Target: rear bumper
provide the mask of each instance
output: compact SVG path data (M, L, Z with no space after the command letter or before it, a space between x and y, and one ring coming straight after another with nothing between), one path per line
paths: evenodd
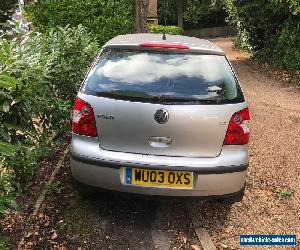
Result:
M114 191L139 194L143 195L162 196L185 197L220 197L238 193L239 191L243 190L244 186L248 164L244 164L236 166L218 167L214 167L197 169L193 169L194 177L193 189L182 189L160 188L133 186L124 185L124 167L128 166L132 167L136 165L125 163L115 163L99 160L91 159L74 154L71 154L71 164L72 174L75 179L76 180L84 184L96 187ZM178 170L181 168L166 166L152 166L146 165L144 166L138 166L145 168L155 168L173 170ZM184 170L192 170L185 167Z
M73 134L71 146L71 168L74 179L84 184L96 187L114 191L156 196L169 196L182 197L191 196L198 197L225 196L236 193L243 189L245 182L248 163L248 145L228 146L224 146L219 156L208 158L178 157L147 155L120 152L116 152L104 150L99 147L99 142L97 138L86 137ZM193 189L156 188L124 185L124 167L133 167L149 169L156 169L177 170L192 171L194 175Z

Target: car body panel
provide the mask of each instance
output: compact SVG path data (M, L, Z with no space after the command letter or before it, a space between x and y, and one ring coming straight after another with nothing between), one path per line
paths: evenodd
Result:
M78 97L91 105L94 111L97 127L100 147L106 150L132 153L143 154L173 156L204 157L215 157L220 154L230 118L236 112L246 107L247 103L220 105L166 105L146 103L118 100L79 93ZM164 124L158 124L154 119L154 113L160 109L165 109L169 114L169 120ZM151 144L151 137L171 138L172 142L164 147ZM108 118L113 116L113 120Z
M184 157L164 156L160 156L145 154L128 153L111 151L101 149L97 138L82 136L74 134L72 135L71 150L72 154L83 157L87 159L96 159L122 165L122 163L127 165L130 164L141 167L148 166L151 168L168 167L174 167L179 170L187 169L193 171L203 168L207 168L226 167L243 165L248 163L248 145L229 145L223 146L220 154L216 157Z
M124 168L119 169L103 167L77 161L71 158L71 164L73 177L78 181L85 184L96 187L114 191L124 192L155 196L186 196L190 197L221 196L238 192L242 189L245 183L246 171L217 174L200 174L194 173L194 181L192 189L164 188L135 186L129 185L124 185Z

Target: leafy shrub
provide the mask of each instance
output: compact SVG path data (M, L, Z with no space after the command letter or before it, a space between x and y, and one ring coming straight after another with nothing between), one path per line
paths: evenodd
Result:
M0 162L0 216L4 214L5 214L6 208L8 207L17 209L19 207L18 206L12 195L13 192L14 194L15 188L15 178L13 174L10 170L6 169L3 165L3 162ZM0 250L1 248L1 239L0 241ZM0 154L0 158L1 160L1 156Z
M245 50L245 48L251 52L253 56L265 61L270 62L280 67L298 72L300 71L300 58L299 54L300 30L299 22L300 18L300 2L297 0L288 0L282 1L272 0L268 1L252 0L247 1L229 0L225 1L230 23L237 25L239 34L236 45Z
M67 26L65 25L77 26L81 24L89 30L93 36L97 38L98 42L102 45L108 40L119 34L123 34L130 33L132 29L133 19L133 9L134 1L130 0L87 0L83 1L73 0L40 0L26 6L25 10L29 18L38 29L40 31L44 31L57 26Z
M210 27L222 26L226 26L225 18L227 17L227 13L224 9L224 1L208 0L184 0L183 3L183 13L184 25L185 29L196 29ZM177 0L157 0L158 8L158 18L159 24L177 25Z
M272 46L268 46L263 50L257 53L257 57L258 57L262 60L272 64L282 69L286 69L291 70L291 76L295 82L300 84L300 45L299 47L300 41L300 24L295 25L287 24L280 32L278 36L274 37L272 43L271 41Z
M224 9L224 1L208 0L185 0L184 5L185 6L183 16L184 14L184 20L188 22L188 28L202 28L209 27L224 26L226 25L225 18L227 17L227 13Z
M75 28L68 26L64 28L59 27L50 29L45 34L38 37L38 41L41 46L42 53L51 55L49 63L50 63L51 81L57 97L61 97L60 106L64 106L67 104L61 100L70 100L72 101L75 96L79 86L88 68L98 49L97 43L82 25Z
M276 39L276 42L274 50L276 52L276 61L277 65L283 68L292 69L290 70L300 71L300 24L293 26L292 25L288 25L281 30L279 34L278 39Z
M0 196L8 198L2 201L3 206L12 205L8 200L16 189L20 190L34 177L39 159L49 154L50 150L48 137L53 134L64 135L69 132L69 117L72 101L90 63L97 51L97 43L92 39L90 33L81 26L76 27L54 28L43 34L33 33L21 36L11 40L0 39L0 174ZM6 177L10 176L9 182Z
M1 80L0 114L0 120L1 140L14 143L21 141L38 139L36 136L38 133L36 122L42 118L44 112L45 106L50 104L47 100L47 94L51 91L49 83L50 78L49 61L48 56L39 51L39 44L35 45L33 41L37 41L36 38L26 39L25 37L19 40L15 39L11 41L3 39L0 42L0 70Z
M151 24L148 24L148 31L151 33L160 33L160 34L164 33L168 34L179 35L183 34L183 30L179 27L175 26L167 26Z
M0 238L0 249L3 250L8 250L9 248L7 246L7 238Z
M234 39L234 47L242 51L247 52L251 54L252 50L252 49L248 42L248 38L246 34L246 32L240 32L236 35L238 36Z
M176 0L157 0L157 4L158 20L159 24L177 25L177 11Z
M289 16L289 7L287 3L288 2L275 0L267 1L251 0L247 1L227 0L227 9L229 16L230 21L237 25L240 32L244 33L248 40L248 42L254 51L258 51L264 48L270 42L270 38L277 35L283 25Z
M4 215L6 210L6 207L9 207L15 209L16 211L19 207L14 198L13 198L9 196L0 196L0 215ZM0 245L1 247L1 243Z

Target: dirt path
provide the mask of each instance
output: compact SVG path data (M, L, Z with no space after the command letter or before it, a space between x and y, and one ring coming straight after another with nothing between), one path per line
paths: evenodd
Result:
M144 199L133 197L125 197L121 196L116 193L104 193L98 192L91 196L85 197L80 196L73 188L71 182L71 176L69 162L66 162L58 174L57 179L50 187L43 203L33 225L27 225L30 230L25 230L24 234L25 238L20 249L55 249L59 250L72 249L80 250L85 249L138 249L154 249L191 249L191 245L200 245L196 234L193 229L191 219L186 208L186 202L166 199ZM11 242L11 249L17 249L18 241Z
M33 231L26 234L25 243L28 249L147 249L191 249L191 245L201 245L198 240L187 208L192 205L196 218L208 232L217 248L240 249L239 242L239 234L273 234L277 233L290 234L296 233L300 239L300 97L300 89L290 85L286 85L267 74L259 68L251 66L246 57L232 49L232 42L228 39L220 39L212 41L224 49L232 63L241 83L249 104L251 115L250 167L247 179L247 185L245 197L243 201L232 206L224 205L213 202L206 202L163 200L146 200L125 198L117 195L105 195L100 193L93 197L83 198L74 191L71 184L69 164L67 161L49 191L36 219ZM245 249L258 249L248 247ZM15 250L17 246L12 244Z

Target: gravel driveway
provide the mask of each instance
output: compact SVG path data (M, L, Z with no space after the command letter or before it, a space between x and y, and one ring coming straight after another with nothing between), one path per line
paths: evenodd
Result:
M235 249L240 249L238 238L239 234L273 234L278 233L289 234L297 234L298 241L300 237L300 121L300 89L275 79L266 72L262 71L259 67L253 67L243 55L232 49L232 42L228 39L217 39L212 41L222 48L226 53L233 65L249 103L251 119L250 160L250 167L247 179L246 194L242 203L238 203L230 208L205 202L196 204L202 224L209 232L214 242L218 247L222 244ZM279 198L280 194L285 197ZM284 196L285 190L288 194Z
M71 187L69 165L67 161L57 176L56 184L45 200L34 223L31 227L32 231L22 244L29 249L158 249L202 249L194 229L195 221L208 231L214 243L218 249L242 249L239 245L239 234L297 234L299 240L300 234L300 89L289 84L285 84L260 68L252 65L246 57L232 49L232 43L230 39L218 39L212 41L223 48L229 57L240 80L249 104L251 115L250 167L247 179L246 193L243 201L231 206L218 204L214 202L159 200L143 200L123 198L115 195L98 195L89 199L82 198ZM244 249L259 249L248 247Z

